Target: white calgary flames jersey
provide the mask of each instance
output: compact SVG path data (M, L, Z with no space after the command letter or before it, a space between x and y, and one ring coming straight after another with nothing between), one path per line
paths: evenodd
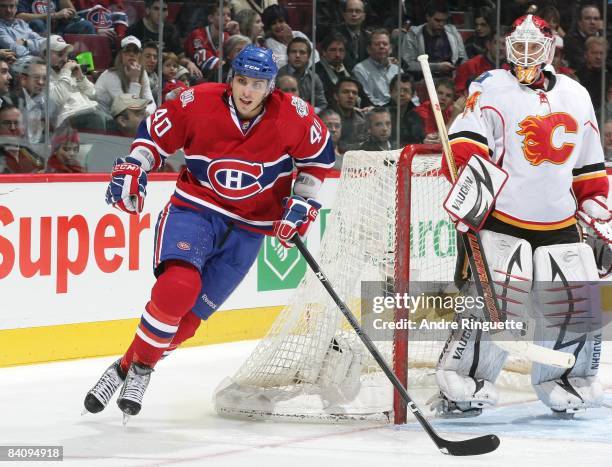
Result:
M449 128L449 139L458 167L462 166L472 154L476 153L490 158L509 174L508 181L498 196L493 216L506 223L531 230L551 230L566 227L575 223L576 202L599 195L608 196L608 185L598 127L590 97L585 88L575 81L563 75L556 75L549 66L552 86L546 91L539 89L535 90L519 84L509 70L493 70L483 73L471 84L464 111Z

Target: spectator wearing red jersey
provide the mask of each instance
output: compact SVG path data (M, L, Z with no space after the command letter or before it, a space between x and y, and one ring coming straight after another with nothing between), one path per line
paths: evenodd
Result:
M446 78L438 80L436 84L436 90L443 115L445 123L449 124L451 120L453 111L453 105L455 98L455 88L452 80ZM423 128L426 136L425 141L429 143L438 142L439 140L438 132L432 107L431 102L428 100L419 105L415 110L421 118L423 122Z
M208 16L208 26L195 29L190 33L185 42L185 49L187 56L191 58L202 72L206 74L222 65L221 60L221 51L219 48L219 39L220 35L219 26L219 14L222 14L224 27L223 36L223 41L225 41L232 35L239 34L239 26L237 22L231 20L231 11L229 6L225 5L221 13L218 4L214 4L210 8Z

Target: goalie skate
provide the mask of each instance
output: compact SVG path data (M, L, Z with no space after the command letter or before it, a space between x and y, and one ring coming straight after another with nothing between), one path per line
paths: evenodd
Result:
M457 402L449 400L441 391L430 398L427 402L430 406L430 410L434 412L436 417L445 418L469 418L479 416L482 412L482 404L479 408L472 402Z

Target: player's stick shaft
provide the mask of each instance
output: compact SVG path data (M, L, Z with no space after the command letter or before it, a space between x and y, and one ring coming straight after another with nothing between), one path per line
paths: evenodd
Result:
M461 234L478 294L484 298L485 305L484 310L486 319L494 323L499 323L506 320L506 314L499 306L499 302L493 286L493 281L478 232L470 231ZM494 340L495 344L512 354L520 355L532 361L564 368L571 368L575 362L575 355L539 346L529 342L515 342L506 331L496 333L502 338ZM452 151L429 64L427 55L421 55L417 58L420 63L433 111L445 159L449 168L451 179L454 183L457 177L457 168Z
M415 417L442 453L459 456L484 454L493 451L499 446L500 440L496 435L488 435L461 441L451 441L440 437L421 412L402 384L386 362L368 335L364 332L356 318L347 306L337 294L318 264L299 237L295 235L292 240L312 270L334 301L349 323L390 381L401 396Z

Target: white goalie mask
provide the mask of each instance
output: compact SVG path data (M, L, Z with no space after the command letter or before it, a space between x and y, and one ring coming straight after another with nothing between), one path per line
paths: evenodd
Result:
M513 23L512 32L506 39L506 48L507 60L512 66L515 75L520 83L526 85L532 84L539 77L541 69L547 64L551 64L554 54L554 39L551 28L545 20L533 15L527 15L519 18Z

